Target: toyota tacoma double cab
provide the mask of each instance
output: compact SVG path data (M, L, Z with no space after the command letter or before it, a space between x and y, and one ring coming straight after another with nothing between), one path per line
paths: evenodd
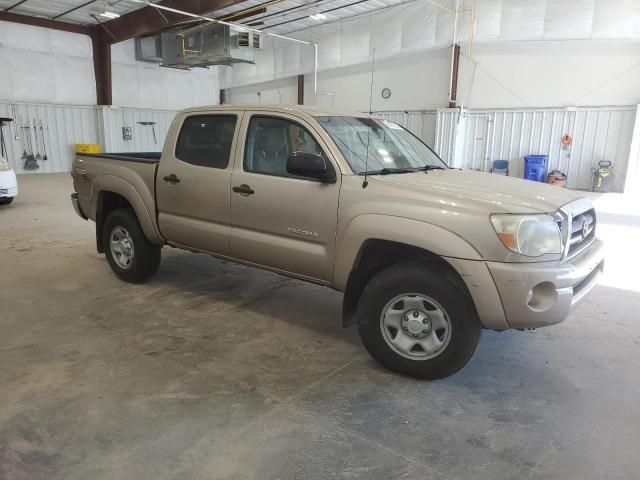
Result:
M590 202L578 193L558 187L514 178L449 168L430 148L399 124L359 114L339 114L298 106L221 106L189 109L179 113L171 124L162 153L114 154L77 154L72 167L75 193L70 196L77 215L96 222L96 243L117 276L128 282L145 282L158 271L163 245L211 255L323 285L343 292L343 326L357 325L365 348L384 367L407 375L431 379L446 377L461 369L473 356L483 329L504 330L543 327L563 321L596 284L603 268L603 244L596 236L596 214Z

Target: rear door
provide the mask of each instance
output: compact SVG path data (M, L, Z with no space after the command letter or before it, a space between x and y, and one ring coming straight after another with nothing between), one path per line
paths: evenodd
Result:
M232 168L231 159L235 148L242 112L224 112L216 113L185 113L175 125L179 125L175 145L166 145L158 170L156 182L156 192L159 228L163 236L171 243L223 255L229 254L230 222L230 183ZM172 131L169 138L176 138L176 134Z
M236 165L232 176L231 209L232 222L231 247L231 256L252 263L314 279L329 281L332 275L338 203L341 178L338 173L336 183L328 184L289 175L286 170L287 156L295 151L322 154L335 170L339 171L326 146L310 124L295 116L286 114L268 115L257 112L246 112L241 135L245 140L244 145L240 144L237 152Z

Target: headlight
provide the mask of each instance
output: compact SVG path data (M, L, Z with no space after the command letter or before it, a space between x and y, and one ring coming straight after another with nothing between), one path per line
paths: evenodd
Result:
M555 254L561 253L561 233L556 221L551 215L543 214L522 215L502 214L496 214L490 216L493 227L504 246L514 252L530 257L537 257L548 253Z

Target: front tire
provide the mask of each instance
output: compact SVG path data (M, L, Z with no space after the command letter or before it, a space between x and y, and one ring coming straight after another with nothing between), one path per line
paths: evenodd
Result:
M133 283L143 283L153 277L158 270L161 258L161 247L153 244L147 240L132 209L119 209L110 213L105 220L102 240L107 260L111 268L118 277L125 281Z
M361 296L358 307L359 331L363 344L372 357L389 370L414 377L425 379L438 379L452 375L467 364L476 350L482 330L474 305L467 291L456 282L447 271L425 263L404 263L391 266L378 273L370 280Z
M8 205L12 203L14 199L14 197L3 197L1 198L0 199L0 205Z

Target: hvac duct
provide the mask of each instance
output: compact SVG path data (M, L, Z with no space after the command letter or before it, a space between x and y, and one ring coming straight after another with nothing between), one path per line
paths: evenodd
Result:
M231 65L239 63L255 64L255 50L262 47L262 39L259 33L224 24L214 24L209 23L185 29L164 31L157 36L136 39L136 60L159 63L165 67L187 69L198 67L202 68L215 65Z

